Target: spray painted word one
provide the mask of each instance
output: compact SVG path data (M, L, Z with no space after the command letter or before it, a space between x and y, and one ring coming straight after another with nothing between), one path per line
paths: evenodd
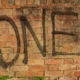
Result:
M45 26L45 17L46 11L44 8L43 11L42 20L43 18L42 22L43 32L43 48L41 45L36 35L31 26L29 22L24 15L20 16L21 25L22 29L23 38L24 46L24 58L23 62L25 65L28 61L28 57L27 46L27 38L24 37L28 37L26 35L26 28L29 30L35 42L43 57L47 56L46 55L46 41ZM15 57L9 62L5 62L2 55L2 51L0 51L1 55L0 53L0 65L5 68L12 66L16 61L18 58L19 57L21 44L20 39L19 32L17 27L13 20L9 18L9 17L5 15L1 15L0 17L0 21L6 21L10 23L15 33L16 38L17 42L17 52L15 53L17 53ZM76 34L74 33L65 32L64 30L64 32L60 31L55 31L55 15L71 15L78 16L78 14L73 12L62 12L54 11L54 13L53 11L51 15L52 23L52 55L54 56L58 54L63 55L65 54L61 52L59 53L55 51L55 36L56 34L67 35L72 36L76 36Z

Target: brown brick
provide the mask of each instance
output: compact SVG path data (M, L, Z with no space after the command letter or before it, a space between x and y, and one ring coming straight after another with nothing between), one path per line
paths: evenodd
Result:
M47 0L47 4L51 4L52 2L52 0Z
M15 63L16 66L23 66L25 64L21 61L23 60L18 59Z
M7 48L8 44L8 43L4 41L1 41L0 44L1 47L5 47L6 46Z
M3 56L4 61L6 61L6 63L9 58L9 54L4 53Z
M72 3L73 0L66 0L66 3Z
M27 77L37 76L41 77L39 76L44 76L44 72L35 72L27 71L26 74Z
M72 70L70 71L64 71L64 76L71 77L72 77L74 72Z
M10 71L28 71L29 67L27 66L12 66L10 69Z
M74 72L74 76L75 76L79 77L80 75L80 71L76 71Z
M25 72L23 71L20 71L16 72L16 77L25 77Z
M45 0L40 0L41 5L42 4L46 4L48 2Z
M49 69L50 71L57 70L58 70L58 65L49 65Z
M77 80L77 78L75 77L67 77L63 76L65 77L60 77L59 80Z
M23 0L25 1L21 0L21 5L23 6L27 4L27 0Z
M73 0L74 3L76 3L80 0Z
M40 0L35 0L34 4L40 5Z
M60 0L60 3L65 3L65 0Z
M11 17L13 12L12 9L8 9L4 8L6 9L0 9L0 14L7 15L9 17ZM3 25L7 27L8 29L9 25L12 25L8 22L6 20L5 24L3 21L4 24ZM7 23L8 26L6 26ZM5 0L3 0L3 1L4 1ZM11 26L11 27L12 27L13 26Z
M43 71L47 70L47 66L42 66L38 65L40 66L35 65L34 66L30 66L30 71L38 72L39 71Z
M59 0L53 0L53 3L60 3Z
M63 23L63 25L64 27L73 26L73 22L70 20L65 20Z
M23 60L24 58L24 54L20 54L18 59Z
M63 63L66 64L73 64L73 59L65 59Z
M8 29L0 29L0 34L5 34L3 35L8 34Z
M47 57L48 56L44 57L40 54L42 53L36 53L36 55L35 53L33 57L33 54L30 54L28 55L29 59L46 59Z
M2 53L13 53L13 49L11 48L1 48Z
M72 65L66 64L67 65L61 64L63 65L59 65L59 70L77 70L77 66L76 65Z
M8 0L8 4L10 5L14 5L14 0Z
M80 58L76 58L78 59L74 59L74 64L80 64Z
M74 59L78 58L78 55L73 55L75 56L69 55L59 55L59 58L66 59L67 58L71 59L70 58Z
M17 48L17 42L14 41L8 42L8 46L14 47L14 48ZM9 40L8 40L9 41Z
M80 65L77 65L77 70L80 70Z
M63 72L61 71L46 71L45 74L46 77L59 77L63 75Z
M60 20L73 20L77 18L77 16L71 15L57 15L57 19Z
M2 5L1 2L1 0L0 1L0 7Z
M9 76L13 77L14 76L14 72L8 71L1 71L0 74L0 76L6 76L4 75Z
M74 21L74 26L80 26L79 22L80 24L80 20L79 19Z
M30 40L34 40L34 39L31 34L32 33L28 33L27 37L29 41ZM42 40L42 34L36 34L36 37L39 39L37 40Z
M45 64L61 64L62 60L63 59L47 59L46 61L45 59Z
M29 46L34 46L32 47L37 46L36 42L34 41L29 41ZM40 41L41 46L43 46L43 41Z
M34 2L34 0L28 0L27 3L28 4L33 4Z
M15 4L18 5L20 5L20 0L15 0Z
M38 59L29 59L28 64L29 65L44 65L44 60Z
M2 5L5 5L3 6L8 5L8 0L2 0L1 3L2 1Z

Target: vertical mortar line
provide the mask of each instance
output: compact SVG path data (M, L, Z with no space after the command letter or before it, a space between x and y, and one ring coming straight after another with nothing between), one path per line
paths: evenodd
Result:
M20 1L20 6L21 4L21 0Z
M59 2L60 4L60 0L59 0Z
M54 2L56 1L52 0L52 3L56 3Z
M79 37L78 38L79 33L79 29L78 32L77 37L76 35L77 41L78 41ZM78 21L78 13L76 16L76 17ZM75 43L77 44L76 47L78 44L78 42L77 42ZM80 55L79 53L78 51L78 55Z
M65 3L67 3L67 0L65 0Z
M45 27L46 29L45 24L45 20L46 10L44 8L42 11L42 21L43 33L43 52L47 53L46 52L46 34Z
M14 4L12 5L15 5L15 0L14 0Z
M26 6L28 4L28 0L26 0Z
M54 13L51 14L52 24L52 55L55 56L56 55L55 50L55 32L54 34L55 30L55 17Z
M35 2L35 0L33 0L33 5Z

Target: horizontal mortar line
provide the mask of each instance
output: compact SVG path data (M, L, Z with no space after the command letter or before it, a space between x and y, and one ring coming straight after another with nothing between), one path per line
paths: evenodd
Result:
M55 55L80 55L80 53L71 53L59 52L53 52L57 54Z
M56 11L56 10L52 12L52 15L58 15L56 14L61 15L73 15L78 16L78 13L77 13L70 11Z
M51 4L43 4L39 5L33 4L28 4L23 6L19 5L12 5L0 6L0 10L1 9L7 8L5 9L10 8L23 8L21 9L28 8L42 8L40 9L45 8L63 8L61 9L68 8L75 8L76 9L78 7L79 9L80 6L78 2L78 5L79 6L76 6L77 4L76 5L74 4L69 3L67 7L66 2L65 4L59 3L53 3Z
M55 31L51 33L54 34L60 34L65 35L76 36L74 33L70 33L59 31Z

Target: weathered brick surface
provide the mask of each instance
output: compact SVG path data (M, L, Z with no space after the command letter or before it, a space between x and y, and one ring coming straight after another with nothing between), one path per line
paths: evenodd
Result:
M46 77L49 77L47 76L52 77L60 77L64 74L63 73L62 71L46 71L45 74Z
M27 71L26 74L27 77L40 76L38 77L44 76L44 72L39 72Z
M56 78L60 80L78 80L80 76L80 56L77 54L80 54L80 7L80 1L78 0L0 0L0 54L0 75L6 75L16 77L24 77L41 76L45 76L46 78L46 80L53 80ZM5 19L2 19L2 16L6 15L7 17L3 17ZM57 54L54 56L52 56L52 53ZM43 57L44 54L46 54L46 57ZM15 55L19 54L19 56L18 57ZM28 61L27 64L23 64L27 62L26 61ZM26 60L25 62L24 57ZM7 68L3 68L6 67L7 65ZM25 17L25 18L23 17L24 15ZM22 21L20 20L21 18L22 20ZM20 36L20 41L19 39ZM46 47L46 52L45 50ZM12 62L14 63L9 63ZM25 24L26 22L26 26Z

